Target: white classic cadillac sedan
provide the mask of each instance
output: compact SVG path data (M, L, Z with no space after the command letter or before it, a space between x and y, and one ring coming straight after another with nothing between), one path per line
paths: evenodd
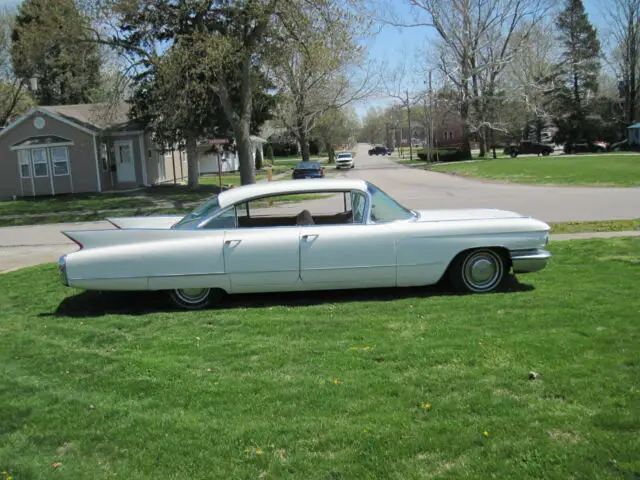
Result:
M485 293L497 289L511 269L517 274L542 270L551 254L543 249L548 243L549 226L544 222L509 211L486 209L413 211L402 206L373 184L358 179L315 179L261 183L225 191L205 202L186 216L131 217L108 219L117 229L62 232L80 247L79 251L60 257L59 268L64 285L90 290L165 290L175 305L187 309L199 309L216 302L226 293L269 292L431 285L446 277L459 292Z

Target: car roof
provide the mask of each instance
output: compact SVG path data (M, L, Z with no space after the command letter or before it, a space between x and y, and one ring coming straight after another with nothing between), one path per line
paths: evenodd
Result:
M225 208L231 205L256 198L281 194L308 193L327 191L331 191L366 190L367 186L365 180L355 179L333 179L326 179L290 180L266 182L261 182L254 184L237 187L224 191L218 195L218 202L221 208Z
M300 167L301 168L307 168L310 166L315 166L320 167L320 162L309 161L307 162L301 162L296 165L296 168Z

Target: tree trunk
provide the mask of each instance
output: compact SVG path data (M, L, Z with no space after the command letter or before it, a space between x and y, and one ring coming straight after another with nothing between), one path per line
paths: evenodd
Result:
M304 127L300 122L298 128L298 132L301 154L303 162L308 162L310 159L310 145L308 133Z
M328 164L333 164L335 161L335 151L332 144L330 142L326 142L326 147L325 147L328 154Z
M195 190L199 189L199 171L198 156L197 137L189 131L186 135L187 160L188 168L188 188L191 190Z
M258 170L262 169L263 165L263 156L262 149L263 148L259 147L256 149L255 162L255 166L256 170Z
M244 185L255 183L255 164L251 151L250 128L252 113L252 83L250 71L251 65L251 55L246 55L243 61L242 70L242 78L240 92L240 115L235 112L231 99L229 86L223 76L219 76L218 83L219 93L222 106L226 116L230 121L232 125L235 137L239 162L241 184Z
M479 156L480 158L484 158L488 152L487 137L488 130L486 126L482 126L479 130L480 136L480 149Z
M251 148L249 120L241 121L236 126L235 131L237 150L239 158L240 176L241 184L244 185L255 183L255 162L252 156Z
M472 159L471 150L470 140L469 117L469 108L467 92L463 88L462 94L463 98L461 102L460 109L460 117L462 125L462 140L463 144L462 147L463 155L465 159Z

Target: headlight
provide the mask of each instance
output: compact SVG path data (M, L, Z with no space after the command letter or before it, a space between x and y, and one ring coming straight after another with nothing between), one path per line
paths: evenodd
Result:
M62 282L65 286L69 286L66 268L66 255L64 255L59 258L58 262L58 266L60 277Z

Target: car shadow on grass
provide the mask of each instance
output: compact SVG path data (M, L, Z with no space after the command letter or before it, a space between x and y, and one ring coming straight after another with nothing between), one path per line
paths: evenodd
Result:
M425 287L387 288L301 292L286 292L230 295L225 297L220 304L210 309L212 311L221 310L274 307L300 307L327 304L376 301L383 302L414 298L423 298L453 296L459 296L444 282L437 285ZM98 317L106 315L119 315L142 316L150 313L171 311L181 312L170 305L165 292L106 292L87 291L65 298L54 312L41 314L40 316L73 317ZM530 291L535 288L531 285L520 283L515 276L509 276L500 290L493 294L504 294Z

